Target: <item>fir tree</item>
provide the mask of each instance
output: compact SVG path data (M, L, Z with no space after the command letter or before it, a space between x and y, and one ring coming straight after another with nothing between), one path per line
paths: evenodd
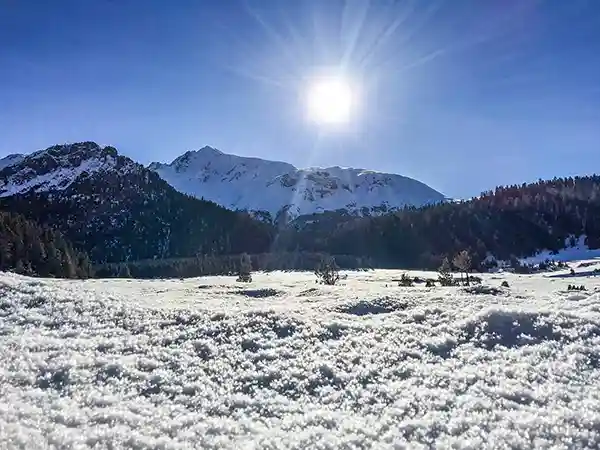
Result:
M448 258L446 256L442 262L441 266L438 270L438 280L442 286L452 286L455 284L454 281L453 276L451 272L451 266Z

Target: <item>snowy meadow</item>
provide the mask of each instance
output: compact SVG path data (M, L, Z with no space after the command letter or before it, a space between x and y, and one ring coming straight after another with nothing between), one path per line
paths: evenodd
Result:
M312 273L258 273L252 283L235 283L235 277L209 277L180 280L47 280L0 273L0 448L137 449L229 448L233 449L500 448L600 448L600 278L591 275L596 262L575 266L575 277L565 272L532 275L486 274L480 287L399 287L399 271L352 272L336 286L317 285ZM586 291L568 291L568 284L585 285Z

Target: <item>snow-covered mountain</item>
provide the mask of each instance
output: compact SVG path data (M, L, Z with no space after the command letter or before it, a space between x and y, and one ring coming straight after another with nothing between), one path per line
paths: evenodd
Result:
M202 201L178 192L156 173L117 152L113 146L102 147L92 141L72 144L58 145L24 156L15 156L2 160L3 166L0 170L0 209L22 215L33 222L59 231L80 249L85 250L95 263L148 259L193 256L200 251L215 255L218 251L232 253L262 253L269 238L269 227L242 214L229 211L211 202Z
M133 161L123 158L118 158L117 150L112 147L101 147L91 141L72 144L58 145L27 155L12 154L0 160L0 197L5 197L32 191L39 193L53 191L60 191L67 188L81 176L85 177L99 172L116 171L123 173L131 169L136 165Z
M213 201L227 208L268 212L273 219L284 211L292 217L326 211L345 210L354 214L375 214L400 208L406 205L417 206L445 201L444 195L416 180L399 175L359 169L335 167L299 169L288 163L231 155L210 147L205 147L199 150L187 152L168 164L153 163L148 166L180 192Z

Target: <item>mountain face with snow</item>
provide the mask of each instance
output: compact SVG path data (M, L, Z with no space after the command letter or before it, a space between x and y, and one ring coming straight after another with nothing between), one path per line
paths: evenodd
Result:
M62 232L77 248L85 250L94 262L116 262L132 260L193 256L197 253L224 253L261 252L268 248L269 231L268 226L252 219L247 215L229 211L211 202L202 201L178 192L154 172L128 158L120 155L114 147L101 147L92 141L66 145L57 145L26 156L18 155L3 159L0 171L0 209L23 215L28 219Z
M238 156L224 153L211 147L205 147L197 151L189 151L168 164L152 163L149 167L180 192L210 200L227 208L267 213L274 220L283 213L293 217L327 211L343 210L358 215L380 214L410 205L418 206L445 201L444 195L416 180L404 176L358 169L336 167L299 169L288 163Z
M119 157L115 148L108 146L103 148L92 142L82 142L68 145L58 145L27 155L10 155L0 160L0 197L6 197L31 191L39 192L61 191L67 188L77 180L95 174L109 171L125 173L135 168L135 163L127 158Z

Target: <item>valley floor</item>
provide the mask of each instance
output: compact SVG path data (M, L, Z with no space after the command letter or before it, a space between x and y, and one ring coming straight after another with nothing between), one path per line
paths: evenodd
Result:
M312 273L253 274L252 284L236 283L233 277L211 277L180 280L99 280L77 281L35 279L0 273L0 448L126 448L143 449L212 448L261 449L448 448L599 448L600 439L600 277L586 276L594 266L580 266L581 276L569 277L567 273L531 275L485 274L482 286L471 292L461 287L398 287L399 271L350 272L339 286L318 286ZM567 284L585 285L587 291L567 291ZM499 287L505 279L511 287Z

